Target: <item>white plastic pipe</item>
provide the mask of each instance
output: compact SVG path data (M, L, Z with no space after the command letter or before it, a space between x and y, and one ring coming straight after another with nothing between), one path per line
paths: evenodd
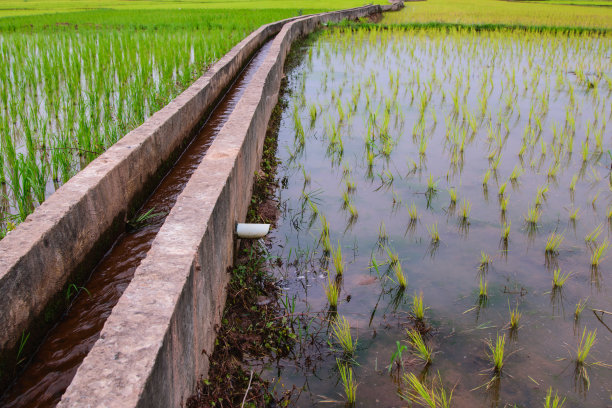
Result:
M270 224L259 224L241 223L237 223L236 234L239 238L252 239L256 239L261 238L268 234L270 228Z

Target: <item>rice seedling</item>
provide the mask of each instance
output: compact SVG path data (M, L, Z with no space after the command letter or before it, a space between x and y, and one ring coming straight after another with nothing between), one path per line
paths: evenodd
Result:
M509 310L510 318L508 326L511 331L515 331L518 330L522 314L518 309L518 305L516 305L514 309L510 309L509 305Z
M394 250L387 246L385 249L386 252L388 257L388 262L391 268L395 264L399 263L399 255Z
M499 186L498 195L501 198L505 197L504 196L507 185L507 182L505 182Z
M491 263L492 263L492 259L490 255L489 255L483 251L481 251L481 255L478 269L482 271L486 271L488 270Z
M434 194L437 192L437 180L436 182L431 174L430 174L428 178L427 185L427 193Z
M580 208L575 208L569 211L569 217L570 221L574 222L579 218L579 214Z
M507 242L508 240L511 226L511 222L506 223L505 221L502 226L501 233L501 238L502 240Z
M331 250L331 254L334 267L335 271L336 271L337 275L342 276L344 272L344 263L342 254L342 250L341 245L339 240L338 244L335 250L332 248Z
M421 291L418 296L416 293L413 296L411 308L411 313L413 318L420 322L424 321L424 314L426 309L424 306L423 298L423 294Z
M585 242L588 243L594 243L598 238L603 230L603 228L602 224L599 224L598 226L594 228L594 230L585 236Z
M354 406L356 399L356 392L358 385L353 378L353 372L352 368L347 364L343 363L340 359L336 359L337 365L339 371L345 394L346 402L348 406Z
M447 391L442 384L441 378L438 373L439 386L436 383L435 377L430 386L419 380L413 373L409 373L404 376L404 380L411 389L400 393L400 397L406 401L414 403L426 408L450 408L452 399L453 389Z
M340 293L340 289L338 285L335 280L332 280L330 276L328 276L327 283L324 288L325 294L331 309L336 309L338 304L338 298Z
M488 339L487 343L490 353L489 357L493 365L493 369L495 374L497 375L501 374L504 362L505 340L505 335L500 336L498 333L494 342L492 339Z
M574 314L574 320L577 321L582 313L586 306L586 303L588 299L582 299L576 304Z
M425 366L431 364L433 356L433 352L431 347L427 346L421 334L418 330L413 329L411 330L407 330L407 334L409 338L408 342L412 348L415 356L424 362Z
M553 394L552 387L549 387L546 397L545 396L544 408L562 408L564 405L566 398L561 399L558 395L556 391L553 397Z
M385 244L388 240L388 235L386 229L386 227L384 221L381 221L381 223L379 226L378 241L379 245L384 246Z
M407 281L402 269L401 263L402 262L398 261L392 264L392 269L394 273L395 278L398 285L402 290L406 288L407 282Z
M570 188L570 191L575 191L575 189L578 179L578 175L574 174L572 177L569 188Z
M587 331L585 326L577 348L576 357L576 361L577 365L584 365L589 354L596 340L596 328L592 331Z
M541 214L540 210L535 207L533 207L529 206L527 212L524 216L525 221L528 225L531 228L536 227L540 218Z
M479 301L484 301L489 298L488 297L488 284L484 277L485 276L481 276L479 280Z
M430 235L432 244L438 243L440 240L439 232L437 223L435 223L430 226L427 226L427 229Z
M343 316L339 316L331 325L332 332L332 336L334 343L338 344L341 348L345 356L349 357L353 356L356 350L357 341L353 341L350 324L347 319Z
M416 206L413 202L410 206L406 205L410 219L410 221L415 222L418 220L418 211Z
M591 257L591 266L594 268L598 267L600 263L603 259L605 255L606 254L610 244L607 238L605 240L594 248Z
M487 170L484 175L483 177L483 181L482 182L483 186L487 186L489 180L491 175L491 170Z
M453 204L457 202L457 192L455 188L452 188L448 190L449 195L451 203Z
M506 198L501 198L499 202L500 204L500 210L502 214L505 214L506 211L508 206L510 197L504 197Z
M463 199L460 205L459 210L459 215L462 222L467 222L470 216L471 212L471 204L469 200L465 199Z
M516 183L518 180L522 173L522 169L521 169L520 165L517 164L514 168L510 176L510 181Z
M553 280L552 278L553 289L561 289L572 274L571 272L567 273L563 273L561 272L561 268L556 268L553 272Z
M552 232L547 239L545 247L545 253L548 255L553 255L557 254L560 246L564 239L564 238L563 234L557 234L556 232Z

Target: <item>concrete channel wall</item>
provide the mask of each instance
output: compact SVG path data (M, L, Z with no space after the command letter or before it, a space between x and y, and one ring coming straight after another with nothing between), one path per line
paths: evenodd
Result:
M272 111L277 102L285 59L294 41L316 29L321 23L359 18L382 12L381 6L368 6L360 8L305 17L286 24L274 40L262 65L253 78L241 99L172 209L146 257L136 271L133 279L107 321L99 339L84 361L58 407L180 407L194 393L199 377L208 375L208 356L213 351L216 332L225 303L226 287L233 258L233 234L236 222L244 221L250 201L254 172L258 169L266 131Z
M201 120L227 88L255 51L268 39L279 32L285 23L294 18L262 26L238 44L192 85L165 107L153 115L143 124L125 136L53 194L20 225L0 242L0 379L0 392L7 384L13 375L21 338L30 335L20 356L28 356L66 307L65 292L69 284L81 284L118 235L124 231L126 219L150 192L166 169L197 129Z

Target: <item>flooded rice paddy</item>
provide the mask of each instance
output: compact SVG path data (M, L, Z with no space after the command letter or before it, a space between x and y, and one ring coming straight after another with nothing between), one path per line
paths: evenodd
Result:
M543 406L548 391L566 399L565 407L600 407L612 404L612 314L612 258L608 249L612 224L612 136L607 123L612 117L612 42L611 38L505 31L376 30L336 28L319 33L293 50L294 65L287 73L288 105L284 108L279 133L279 199L281 214L269 253L278 259L272 267L284 291L287 316L298 329L294 354L268 368L265 375L281 388L302 387L298 406L344 405L356 388L356 406L403 406L418 393L410 383L452 393L452 406ZM342 323L350 324L350 340Z

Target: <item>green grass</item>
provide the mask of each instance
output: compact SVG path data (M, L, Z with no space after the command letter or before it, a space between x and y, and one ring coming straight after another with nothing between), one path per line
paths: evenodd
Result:
M403 10L397 13L389 13L384 16L382 23L387 24L418 23L428 23L432 22L489 25L537 26L556 27L573 27L612 28L612 9L608 7L585 7L569 5L559 5L552 2L514 2L491 0L430 0L423 2L408 2ZM559 3L565 2L558 0Z
M356 392L358 384L354 381L353 376L353 371L351 367L344 363L340 359L336 359L337 365L339 371L345 394L346 400L347 405L350 406L354 405L356 398Z
M493 340L489 339L487 343L490 353L490 358L493 364L493 369L495 373L499 374L502 370L504 362L505 336L506 335L500 336L499 337L499 333L496 337L495 342Z
M412 329L414 330L407 330L407 334L409 338L408 342L411 346L413 350L414 355L421 360L427 365L432 362L433 354L431 347L427 346L421 334L418 330Z
M596 329L593 331L587 331L585 326L580 341L577 347L576 360L577 364L581 365L584 364L596 340Z
M400 397L405 400L420 405L418 406L429 408L450 408L453 392L452 388L449 392L443 387L441 379L439 375L432 380L431 385L428 385L425 380L421 381L412 373L409 373L404 376L404 380L408 386L408 390L400 392ZM437 382L441 383L438 386Z
M3 0L0 17L14 16L28 16L33 15L63 13L86 11L98 9L132 12L145 20L148 13L154 10L162 10L166 11L179 10L189 13L196 13L208 10L226 9L237 10L285 9L300 10L333 10L361 6L367 3L363 1L347 0L339 0L332 3L321 0L314 0L306 2L302 0L277 1L273 0L233 0L221 2L195 2L183 0L171 0L167 1L155 0L134 1L104 0L95 1L91 0L31 0L27 1L15 0ZM383 4L383 1L374 1L369 3ZM138 21L139 17L133 20Z
M332 336L335 343L339 344L343 351L345 355L350 356L354 355L356 348L357 341L353 341L350 325L348 321L344 316L340 316L332 324Z

